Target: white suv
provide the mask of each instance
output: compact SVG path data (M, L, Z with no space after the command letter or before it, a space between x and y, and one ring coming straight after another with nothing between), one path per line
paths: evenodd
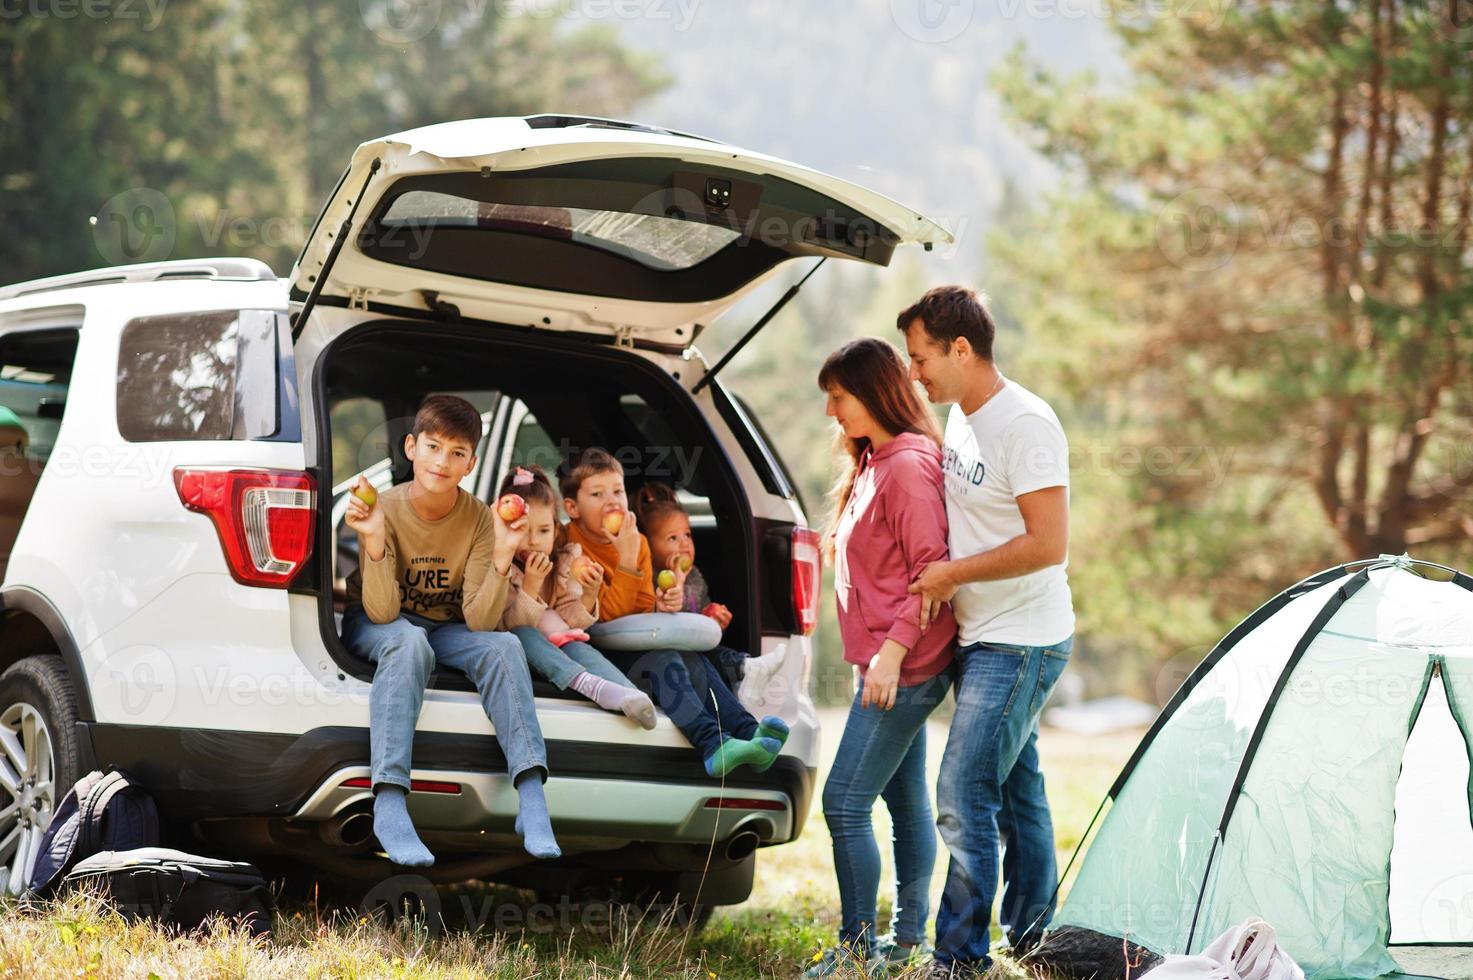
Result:
M151 789L173 834L222 852L367 882L390 871L370 836L368 710L372 666L346 651L337 632L357 540L341 523L344 490L360 472L383 488L411 477L401 446L419 401L432 391L458 392L483 410L487 433L467 488L487 500L514 461L554 467L569 449L602 444L624 462L631 488L653 478L676 484L693 515L700 568L734 618L724 642L757 655L786 649L782 667L764 687L744 692L753 713L782 715L793 731L771 770L708 778L694 749L666 718L652 732L539 682L537 704L551 772L546 794L564 857L533 865L511 830L517 800L485 713L463 675L437 671L416 732L410 812L438 863L425 875L437 882L487 877L559 892L616 881L688 894L707 866L700 901L724 905L748 896L757 848L796 839L810 808L820 732L809 694L810 637L819 612L819 553L788 476L753 417L719 382L693 345L703 326L798 258L837 256L885 265L897 245L950 240L937 224L873 192L799 166L694 136L606 120L545 116L450 122L360 145L286 281L252 259L189 260L99 270L0 288L0 886L22 892L52 808L80 773L115 763Z

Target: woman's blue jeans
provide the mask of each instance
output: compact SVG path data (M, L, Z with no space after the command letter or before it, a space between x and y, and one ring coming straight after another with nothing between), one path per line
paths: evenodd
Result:
M862 706L863 683L856 693L823 795L823 808L831 837L841 900L840 942L864 952L873 947L882 859L871 824L875 798L883 797L892 818L896 884L892 929L896 943L921 944L929 911L929 888L936 855L935 831L926 772L926 720L946 696L951 675L944 673L922 683L898 689L895 705L889 710Z

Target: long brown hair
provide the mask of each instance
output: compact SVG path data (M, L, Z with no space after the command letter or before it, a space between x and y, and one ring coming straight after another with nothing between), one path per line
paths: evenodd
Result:
M942 437L936 418L915 387L897 349L887 341L878 338L864 337L847 343L828 357L818 374L818 387L825 392L836 385L854 396L878 425L893 436L905 433L923 434L939 447ZM848 503L858 471L858 463L870 445L869 438L849 439L840 430L834 454L843 461L841 474L828 495L833 504L824 538L825 552L832 556L833 540L840 516Z

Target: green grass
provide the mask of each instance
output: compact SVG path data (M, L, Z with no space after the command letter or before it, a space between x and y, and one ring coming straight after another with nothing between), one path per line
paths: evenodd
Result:
M563 930L427 929L425 921L402 918L394 922L289 904L280 911L272 940L259 941L222 925L202 937L175 937L150 926L127 923L93 897L77 895L50 906L30 910L11 903L0 911L0 975L30 977L469 977L661 978L665 980L797 976L809 960L834 941L839 921L829 838L817 803L801 839L795 843L760 851L755 889L746 904L719 910L705 930L693 935L669 920L641 919L616 909L589 918L590 926ZM1041 741L1063 866L1104 793L1138 739L1140 733L1084 738L1046 730ZM508 889L469 889L448 891L447 908L463 893L473 903L526 900ZM823 710L826 772L843 726L843 710ZM944 723L931 723L928 761L934 778L945 737ZM880 909L882 930L891 905L884 895L894 886L888 856ZM876 834L887 842L890 824L882 805L876 808ZM943 847L933 882L933 913L946 866ZM994 975L1019 978L1027 974L1003 960Z

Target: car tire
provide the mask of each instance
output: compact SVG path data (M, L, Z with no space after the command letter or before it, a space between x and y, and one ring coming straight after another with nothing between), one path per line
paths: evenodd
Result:
M0 819L0 895L18 896L25 890L39 850L40 841L58 804L82 774L82 748L77 729L77 708L72 683L60 659L52 656L31 656L18 661L0 674L0 811L16 803L15 811Z

